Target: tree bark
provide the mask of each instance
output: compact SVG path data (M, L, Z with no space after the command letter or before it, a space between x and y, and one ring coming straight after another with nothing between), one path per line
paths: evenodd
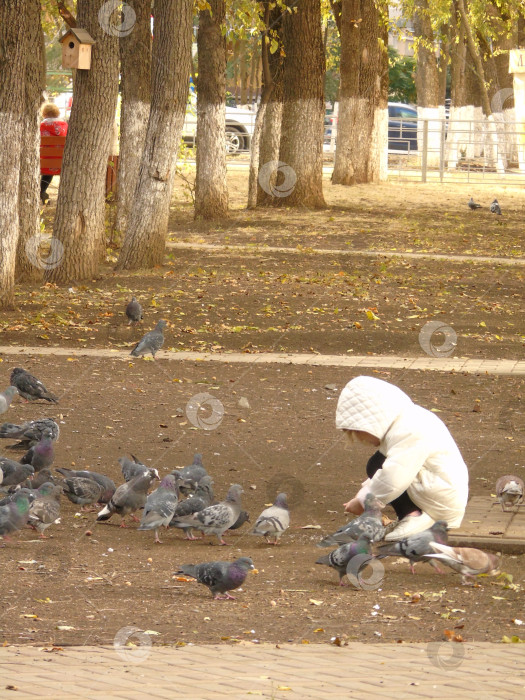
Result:
M156 0L152 58L152 101L146 136L146 140L139 173L139 181L123 246L117 265L118 269L150 268L163 262L168 224L169 212L179 145L185 114L189 86L192 34L192 0Z
M388 71L386 47L386 28L382 26L380 15L375 3L362 0L348 0L342 3L342 12L340 20L341 34L341 49L339 110L337 133L337 142L332 183L347 185L379 181L386 178Z
M286 0L292 12L286 12L283 19L283 35L285 56L283 80L284 97L279 158L280 163L276 164L281 179L271 190L273 206L305 206L311 208L321 208L326 206L322 189L323 144L324 132L324 84L325 62L322 39L320 7L320 0L297 4L294 0ZM272 173L269 167L267 175Z
M40 134L39 110L43 101L43 92L45 88L45 58L44 41L40 13L40 0L26 0L27 16L27 56L25 82L25 98L23 124L22 151L20 166L19 193L19 236L17 249L16 276L17 281L36 279L42 277L42 268L35 264L36 260L25 250L29 240L33 239L35 253L37 240L40 236Z
M136 15L136 22L131 33L120 37L121 83L120 145L117 189L118 193L116 221L115 226L118 232L125 234L137 184L141 157L144 146L150 108L151 96L151 0L128 0Z
M98 263L104 251L105 225L105 179L110 148L114 127L118 87L118 46L117 27L99 21L99 11L104 4L104 0L77 0L77 25L86 29L96 42L92 48L91 70L77 70L74 88L74 95L61 173L54 230L54 236L63 247L63 257L59 263L46 270L44 279L57 283L68 283L92 278L96 274Z
M15 269L17 244L19 233L19 213L18 209L20 160L23 134L24 100L24 81L25 77L27 17L26 0L4 0L0 5L0 89L0 151L3 160L2 173L0 180L0 309L12 308L14 303Z
M226 39L220 29L225 20L226 8L225 0L209 0L210 8L199 12L199 26L197 39L199 63L199 85L197 93L197 138L195 200L195 218L210 220L222 218L228 216L228 193L226 177L225 106L226 80Z
M440 106L440 90L438 66L434 48L434 38L429 11L428 0L416 0L413 22L415 36L419 39L417 51L416 84L418 108L436 108Z

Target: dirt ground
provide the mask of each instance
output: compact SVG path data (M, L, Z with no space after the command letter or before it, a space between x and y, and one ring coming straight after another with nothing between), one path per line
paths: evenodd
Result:
M163 534L164 545L153 545L153 533L118 528L118 522L94 525L95 515L83 515L64 498L61 524L48 529L50 539L41 542L27 529L0 550L0 565L3 570L0 642L57 645L111 643L119 630L127 625L158 633L154 643L261 641L329 642L332 638L377 641L441 640L447 629L469 641L498 640L521 632L517 620L524 620L524 556L503 556L501 578L480 578L478 587L465 587L453 572L440 576L427 564L418 564L412 576L406 563L385 559L385 576L377 591L337 587L337 573L313 562L326 551L315 547L316 542L345 522L342 504L362 483L367 448L348 444L333 426L338 391L358 372L346 369L298 366L128 360L72 356L0 357L0 385L5 386L13 366L25 366L61 397L58 407L15 401L4 419L14 422L46 416L58 418L62 431L56 450L56 465L101 470L121 483L117 457L132 452L163 473L190 462L194 452L202 452L220 499L232 482L241 482L252 521L280 489L289 492L293 525L276 548L247 535L248 526L226 537L232 546L219 548L211 538L189 543L175 530ZM358 251L368 249L513 256L523 256L523 190L387 184L371 188L325 187L329 209L317 211L244 211L245 176L237 173L230 176L232 216L218 226L194 222L187 192L179 185L172 205L172 241L248 244L255 248L248 253L171 250L163 267L148 273L114 273L115 249L110 249L99 279L62 289L39 282L18 288L18 309L0 317L0 345L130 348L160 318L169 319L165 348L177 350L243 351L248 354L284 350L308 353L424 355L418 334L427 321L439 319L457 334L456 357L520 359L524 357L524 267L364 256ZM525 378L451 373L366 370L370 374L394 382L425 407L435 410L451 429L471 470L471 494L490 498L498 475L525 471ZM205 587L171 578L180 564L237 557L251 555L259 573L250 575L236 601L213 601ZM191 396L209 392L225 407L222 422L211 431L193 425L185 409ZM122 310L132 291L144 305L145 321L136 328L127 328ZM470 195L485 205L497 196L505 213L500 219L483 210L471 213L465 205ZM313 248L353 249L357 255L317 255ZM294 253L267 253L263 244L294 247ZM54 211L53 188L51 206L45 211L48 230ZM237 406L242 396L249 400L250 410ZM0 454L17 455L3 444Z

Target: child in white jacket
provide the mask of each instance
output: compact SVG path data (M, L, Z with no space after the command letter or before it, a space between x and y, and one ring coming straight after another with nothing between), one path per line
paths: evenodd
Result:
M392 504L400 522L384 539L398 540L426 529L436 520L445 520L451 528L458 527L463 519L468 497L468 471L457 446L444 423L433 413L413 403L405 393L393 385L373 377L361 376L350 381L342 391L338 401L336 416L336 427L345 431L349 437L379 448L367 464L367 479L355 497L345 504L345 510L357 514L362 513L365 496L371 492L384 504Z

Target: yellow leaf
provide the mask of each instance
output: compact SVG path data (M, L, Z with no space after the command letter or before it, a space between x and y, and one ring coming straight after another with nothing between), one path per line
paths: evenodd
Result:
M309 599L309 603L316 606L319 606L323 604L323 601L319 600L311 599Z
M314 633L317 633L324 632L324 629L322 628L318 628L314 630Z
M23 618L34 619L38 619L38 616L35 614L23 614L19 616Z
M417 621L421 619L420 617L408 615L408 619L417 620Z
M486 327L486 323L483 321L479 323L479 326L482 327Z
M287 686L279 686L278 685L277 690L286 691L291 691L292 689L291 687Z
M372 321L372 320L375 321L380 320L378 316L372 311L371 310L367 310L366 313L367 318Z

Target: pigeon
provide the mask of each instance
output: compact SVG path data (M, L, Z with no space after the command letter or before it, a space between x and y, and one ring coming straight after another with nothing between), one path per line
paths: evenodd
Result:
M22 368L14 368L9 379L12 386L16 387L20 395L28 401L33 400L43 399L49 402L58 403L58 398L49 392L42 382Z
M153 331L146 333L140 341L135 345L130 354L136 357L150 353L154 359L156 354L164 344L164 338L163 331L167 324L166 320L160 320Z
M18 389L13 386L9 386L5 391L0 393L0 414L5 413L8 409L15 395L18 394Z
M365 501L365 510L361 515L348 522L331 535L326 537L316 545L319 547L327 547L346 543L357 540L363 534L368 534L372 542L380 541L384 537L385 531L382 521L380 503L372 494L367 494Z
M272 544L277 545L280 537L288 528L290 524L290 516L287 501L287 497L285 493L279 493L273 505L263 510L257 519L253 528L250 534L260 536L264 536L266 542L270 542L269 538L272 536L275 538Z
M193 526L186 523L180 523L177 519L181 516L189 516L205 509L212 503L214 497L213 488L213 479L209 476L204 476L198 483L194 495L178 503L169 526L179 528L184 530L187 539L192 540L197 539L192 534Z
M490 209L491 213L495 214L500 215L502 214L500 206L497 199L495 198L492 203L491 202Z
M236 521L229 529L230 530L234 530L238 529L244 524L247 522L250 523L250 517L248 512L242 509Z
M506 475L499 478L496 483L496 494L501 505L502 511L505 511L507 505L513 506L518 505L524 496L524 481L519 477L512 475Z
M144 509L140 525L138 530L155 530L155 543L162 543L158 535L158 530L161 526L168 527L177 507L178 501L178 486L176 477L172 475L167 475L162 480L157 489L148 495Z
M425 557L438 559L454 570L462 574L462 581L465 585L469 580L480 574L484 574L493 575L498 573L498 557L492 553L488 553L478 549L473 548L453 547L438 543L433 542L429 544L435 553L424 554Z
M56 481L51 472L48 468L43 468L37 473L27 479L23 482L22 486L32 490L37 490L40 486L46 482L49 482L56 485Z
M51 525L60 523L60 495L62 492L62 487L46 482L38 489L38 495L34 501L29 505L29 524L40 533L40 538L45 539L44 531Z
M11 486L15 486L24 482L28 478L35 474L35 469L30 465L22 464L4 457L0 457L0 482L3 487Z
M116 489L115 484L110 478L103 474L97 472L86 470L73 470L66 468L56 468L57 471L67 478L79 477L93 480L102 486L103 490L98 500L99 503L108 503L115 492Z
M141 321L143 317L143 310L141 306L134 295L131 300L126 307L125 313L129 321L128 325L133 325Z
M36 489L32 489L23 487L17 489L0 500L0 507L8 504L14 502L19 494L26 496L30 504L39 495Z
M39 442L45 429L51 430L51 437L53 441L57 441L60 433L58 424L53 419L45 418L26 422L20 425L5 423L0 427L0 438L9 438L18 439L22 442L29 442L31 446Z
M157 470L146 466L133 455L132 454L133 462L125 456L118 459L118 461L121 466L121 471L126 482L130 481L137 476L141 475L145 475L151 472L155 478L160 479L159 474Z
M62 485L63 491L68 500L77 505L80 505L82 510L86 506L99 502L99 499L104 489L101 484L92 479L81 477L71 477L65 479Z
M326 565L338 571L339 575L339 585L344 587L343 579L347 571L350 561L355 557L359 556L361 557L356 567L356 575L364 564L368 563L373 558L371 550L370 537L366 534L362 534L357 541L344 544L340 546L327 555L323 556L316 560L316 564Z
M42 434L42 438L39 442L29 449L27 453L20 459L20 464L31 464L37 473L41 468L48 468L53 465L54 457L54 450L52 436L50 429L45 429Z
M249 571L254 569L253 561L247 557L241 557L233 562L223 561L215 561L203 563L195 565L190 564L181 566L175 575L182 574L195 579L200 583L208 587L212 594L214 599L236 599L227 592L239 588L244 582Z
M147 493L152 481L156 478L152 472L144 475L140 475L125 483L118 487L106 506L100 511L97 517L97 522L109 520L115 512L122 518L120 527L126 527L124 520L129 513L136 522L140 520L133 515L136 510L144 507L147 499Z
M19 530L28 522L30 504L27 496L19 491L13 497L12 501L6 504L0 506L0 536L5 537L10 534Z
M414 575L414 563L422 561L427 561L434 566L436 570L442 573L434 559L425 559L424 555L435 552L430 545L433 541L444 545L448 543L448 526L446 521L437 521L431 527L424 531L407 537L399 541L379 547L376 553L376 558L380 559L389 556L397 556L407 558L410 563L410 570Z
M241 497L243 490L240 485L235 484L230 487L226 498L224 502L209 506L201 511L188 516L179 517L177 522L185 524L200 530L205 534L213 534L217 535L220 545L227 545L223 538L223 533L231 527L237 520L241 511Z
M185 480L186 483L181 485L180 489L183 494L194 492L197 484L202 478L208 476L208 474L202 463L202 455L197 453L194 456L192 465L187 466L181 469L174 469L171 473L179 476L181 480Z
M468 207L472 210L474 210L478 208L481 208L481 205L475 202L474 201L472 197L471 197L468 203Z

